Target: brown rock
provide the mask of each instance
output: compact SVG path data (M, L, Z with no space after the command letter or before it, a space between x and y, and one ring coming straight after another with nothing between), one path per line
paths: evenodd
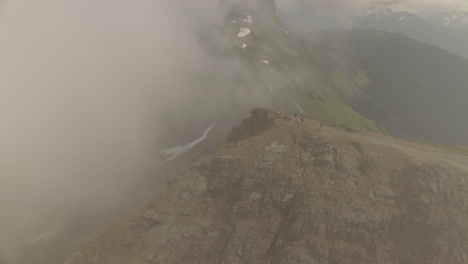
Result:
M219 263L293 263L297 264L328 263L468 263L468 217L467 158L374 134L352 134L330 128L322 135L314 134L320 124L308 121L301 125L285 119L283 114L264 109L253 111L253 116L235 129L230 139L239 143L236 148L221 147L216 153L199 160L183 175L172 180L167 190L136 212L124 219L69 260L66 264L80 264ZM355 150L357 143L360 151Z

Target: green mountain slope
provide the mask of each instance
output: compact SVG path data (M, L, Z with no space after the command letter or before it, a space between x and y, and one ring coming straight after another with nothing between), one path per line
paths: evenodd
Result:
M306 41L299 38L288 30L277 17L274 1L259 0L250 2L230 0L223 1L226 12L224 33L232 44L232 48L228 55L240 58L254 74L259 82L259 89L267 89L276 109L300 112L312 118L336 124L349 129L358 130L364 129L378 131L375 122L361 115L345 102L344 98L361 89L363 85L367 84L367 79L361 70L344 73L351 67L342 57L338 57L326 50L312 46ZM249 33L245 36L238 36L242 31L248 29Z
M453 144L468 144L468 105L466 101L468 97L468 61L463 58L444 51L439 48L410 39L400 34L392 34L381 31L331 31L324 34L320 41L322 48L326 48L333 52L341 52L354 61L356 66L366 71L369 82L360 93L355 94L350 102L352 106L365 116L377 121L379 125L395 135L421 140L434 141ZM329 43L342 43L342 45L329 45Z
M288 31L277 17L274 1L270 0L245 1L239 0L225 0L226 14L224 32L232 45L230 56L241 58L258 81L259 89L265 89L272 98L273 105L276 109L301 112L312 118L336 124L345 128L355 130L367 129L423 141L433 141L451 144L468 144L468 105L465 101L468 96L468 61L460 57L444 51L439 48L410 39L400 34L392 34L382 31L361 30L345 31L327 31L305 40ZM247 28L249 32L244 36L237 35Z

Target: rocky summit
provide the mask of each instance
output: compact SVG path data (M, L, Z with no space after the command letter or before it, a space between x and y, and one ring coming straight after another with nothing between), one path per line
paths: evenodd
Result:
M309 120L302 123L290 115L265 109L257 109L232 132L226 144L210 155L201 158L186 171L169 180L167 189L142 208L123 219L70 259L66 264L81 264L218 263L286 263L290 264L343 263L468 263L468 158L462 155L369 132L351 132Z

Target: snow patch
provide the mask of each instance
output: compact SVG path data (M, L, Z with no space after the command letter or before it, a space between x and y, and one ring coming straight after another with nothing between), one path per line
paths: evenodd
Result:
M287 34L289 34L289 31L285 29L284 28L284 32Z
M262 60L262 62L268 65L269 63L269 61L267 60Z
M400 17L398 20L399 22L404 20L405 19L407 18L404 16Z
M253 22L252 18L249 14L248 16L248 13L246 13L244 14L248 17L245 19L244 18L244 22L252 24Z
M240 28L240 31L237 36L240 37L244 37L250 34L251 32L252 31L248 28Z
M188 144L183 146L179 146L168 149L166 149L162 150L160 154L165 158L161 163L162 164L175 159L179 157L184 154L207 138L209 132L213 129L215 125L213 125L204 131L202 136L196 140Z
M234 24L235 24L239 23L235 20L232 20L230 21Z
M247 46L244 42L241 47L242 48L246 48Z

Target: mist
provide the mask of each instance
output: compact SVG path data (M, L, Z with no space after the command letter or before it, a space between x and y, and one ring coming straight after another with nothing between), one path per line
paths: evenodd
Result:
M119 208L135 200L139 194L132 192L135 183L148 175L158 177L158 151L163 147L192 137L218 118L219 113L248 108L262 100L260 95L246 94L244 90L225 83L245 74L241 62L228 60L215 60L198 36L200 27L215 27L223 18L219 16L217 0L186 1L182 4L167 0L143 0L137 1L105 0L64 1L56 0L3 0L0 13L0 206L2 213L0 220L0 259L16 260L25 241L54 226L55 219L78 208L104 212L110 208ZM212 36L211 40L222 49L223 36Z

